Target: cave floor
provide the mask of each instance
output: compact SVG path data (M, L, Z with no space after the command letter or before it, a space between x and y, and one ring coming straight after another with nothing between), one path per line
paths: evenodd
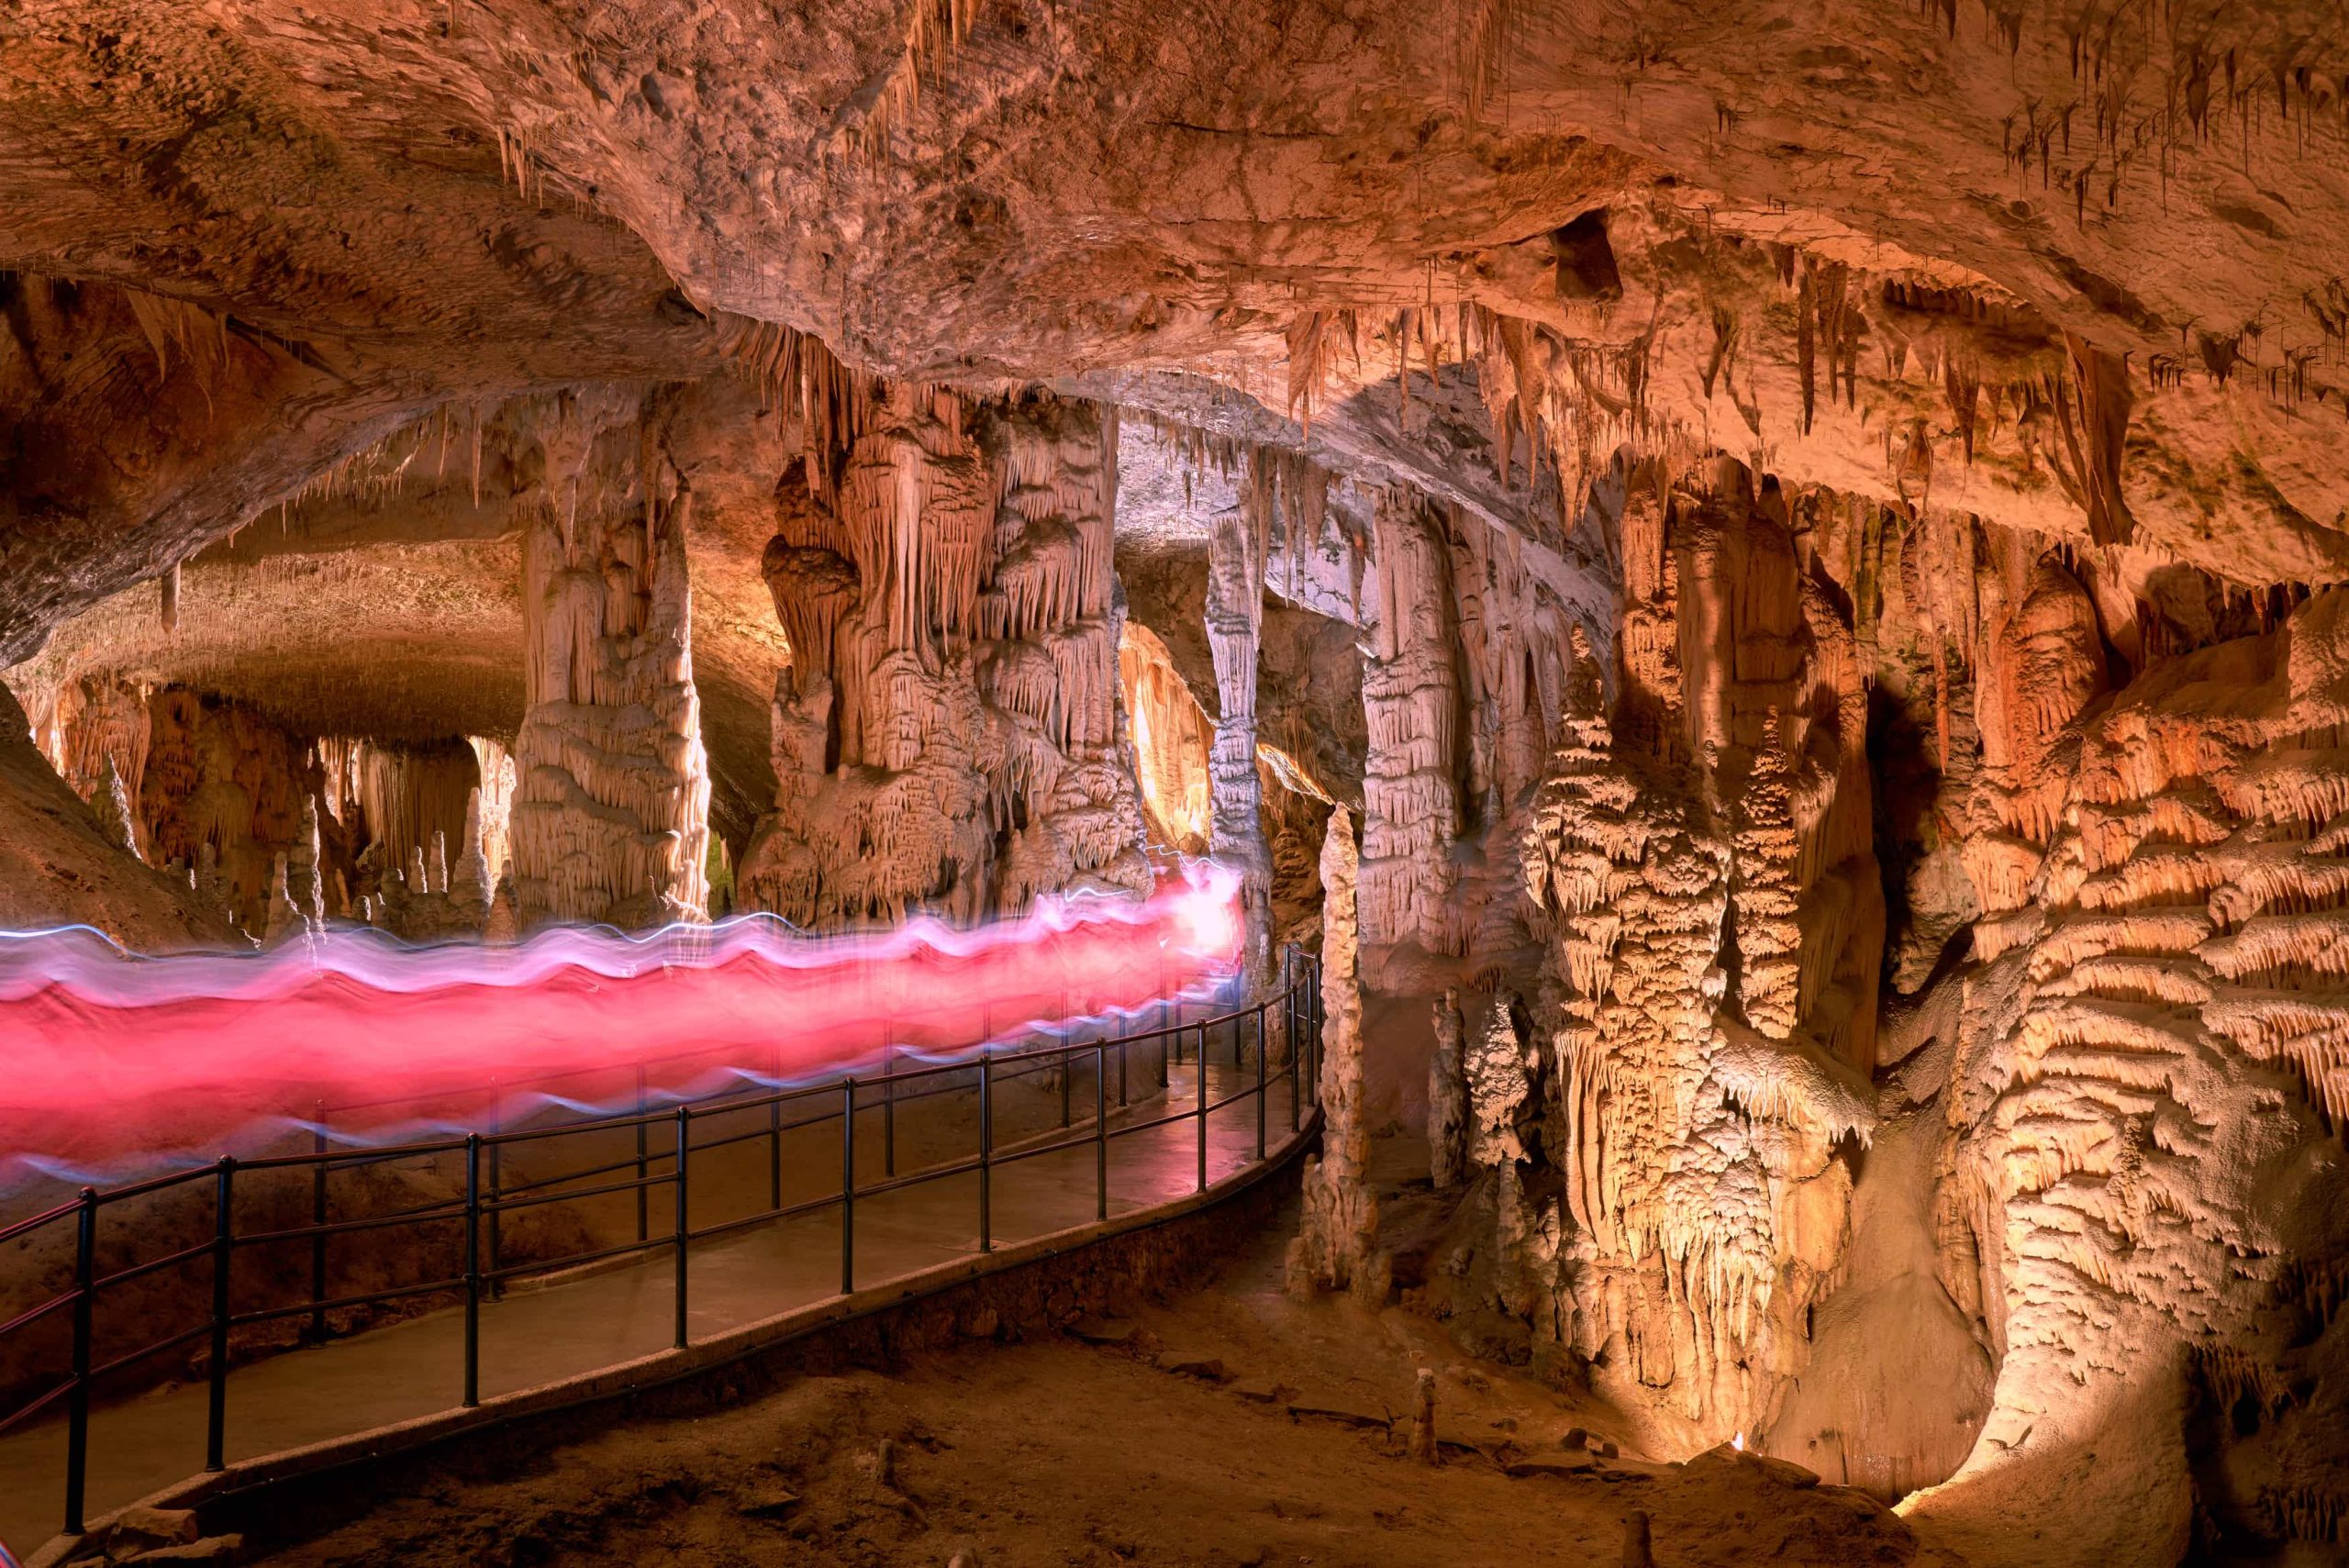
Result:
M1392 1308L1374 1313L1341 1296L1297 1303L1280 1290L1280 1258L1296 1217L1292 1209L1208 1276L1129 1314L1132 1337L1118 1345L1050 1333L1019 1340L977 1340L882 1371L804 1378L773 1396L698 1418L636 1422L552 1451L435 1461L402 1496L264 1561L286 1568L613 1562L733 1564L1506 1564L1621 1561L1627 1515L1651 1516L1655 1562L1670 1564L1946 1562L1873 1499L1835 1487L1798 1487L1747 1459L1703 1458L1682 1466L1612 1462L1578 1475L1508 1474L1507 1465L1564 1453L1561 1437L1577 1424L1603 1430L1606 1413L1501 1368L1469 1363L1435 1322ZM1405 1417L1418 1366L1437 1371L1443 1462L1435 1467L1405 1456Z
M462 1310L450 1308L232 1369L228 1385L228 1456L231 1462L453 1407L462 1395ZM481 1324L481 1392L486 1399L668 1349L673 1330L674 1266L665 1246L631 1266L579 1273L484 1305ZM697 1340L835 1296L841 1281L841 1222L837 1210L796 1217L693 1247L689 1324ZM92 1418L90 1502L93 1515L124 1505L201 1470L207 1388L193 1380L98 1408ZM857 1200L855 1245L860 1288L952 1261L977 1251L978 1177L973 1172ZM1096 1152L1089 1142L996 1167L992 1175L993 1237L1006 1244L1093 1222L1096 1199ZM39 1544L57 1528L66 1431L61 1418L0 1437L0 1538L23 1548ZM1108 1149L1109 1210L1112 1216L1178 1198L1197 1184L1197 1122L1181 1118L1111 1140ZM1252 1095L1210 1113L1206 1175L1213 1183L1254 1159L1258 1131ZM1197 1059L1171 1069L1172 1089L1138 1096L1110 1125L1181 1113L1196 1103ZM806 1129L795 1164L828 1158L837 1191L838 1135ZM1266 1092L1266 1137L1275 1142L1289 1128L1288 1086L1275 1077ZM1253 1073L1210 1062L1209 1096L1219 1101L1252 1085ZM941 1148L934 1132L915 1144L924 1163L966 1157L971 1150ZM880 1181L876 1140L860 1139L861 1180ZM666 1189L656 1192L654 1235L662 1230ZM1029 1142L1066 1136L1048 1128Z

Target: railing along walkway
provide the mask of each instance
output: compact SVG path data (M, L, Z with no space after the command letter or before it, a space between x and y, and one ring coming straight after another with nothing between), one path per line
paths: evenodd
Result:
M80 1239L76 1287L0 1327L0 1337L59 1314L72 1318L72 1365L63 1379L0 1421L0 1538L24 1551L59 1527L78 1533L87 1514L123 1506L197 1471L364 1431L610 1367L981 1252L1177 1200L1260 1160L1313 1108L1319 973L1294 954L1279 993L1239 1010L1116 1038L1012 1051L896 1073L885 1087L852 1079L697 1105L373 1151L234 1160L101 1193L0 1230L0 1244L43 1223L73 1222ZM279 1175L324 1192L326 1172L389 1161L460 1162L462 1195L445 1203L328 1222L322 1195L312 1225L239 1232L236 1183ZM429 1234L452 1265L437 1278L328 1299L321 1261L302 1300L250 1307L239 1300L236 1259L244 1249L368 1248L377 1231ZM208 1177L217 1222L211 1242L96 1274L95 1233L109 1204ZM106 1287L165 1269L192 1267L210 1284L212 1311L195 1327L95 1361ZM564 1204L596 1209L641 1239L518 1263L493 1263L485 1240L501 1217ZM233 1329L420 1298L449 1303L406 1320L236 1365L228 1352ZM483 1177L493 1150L510 1159L554 1141L618 1137L622 1157L490 1190ZM121 1399L91 1396L108 1373L208 1340L206 1379ZM901 1141L911 1162L956 1140L968 1149L899 1173ZM1040 1130L1007 1137L1021 1116Z

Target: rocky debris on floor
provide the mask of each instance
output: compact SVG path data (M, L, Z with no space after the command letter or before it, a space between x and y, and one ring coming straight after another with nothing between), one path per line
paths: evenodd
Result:
M1393 1422L1392 1414L1383 1409L1374 1410L1363 1404L1342 1398L1314 1396L1293 1399L1287 1406L1288 1414L1295 1419L1320 1419L1364 1429L1389 1429Z
M1582 1477L1595 1473L1597 1462L1586 1453L1528 1455L1511 1460L1503 1465L1504 1473L1520 1479L1543 1475Z
M211 1564L225 1567L241 1561L245 1539L239 1534L224 1534L141 1551L128 1557L108 1556L111 1562L143 1564Z
M1163 1351L1153 1357L1153 1363L1158 1369L1175 1374L1219 1384L1227 1381L1230 1376L1221 1359L1208 1354L1187 1351Z
M1279 1402L1288 1390L1275 1378L1242 1378L1231 1385L1232 1391L1244 1400L1253 1403L1269 1405Z
M1101 1346L1122 1347L1134 1343L1138 1326L1130 1320L1088 1315L1075 1319L1067 1326L1067 1333L1084 1342Z
M798 1494L779 1485L758 1488L738 1505L736 1511L743 1517L773 1520L781 1519L798 1507L803 1500Z

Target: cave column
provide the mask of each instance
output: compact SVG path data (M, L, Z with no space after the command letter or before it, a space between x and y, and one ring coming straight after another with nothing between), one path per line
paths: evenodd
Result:
M525 533L523 556L527 710L516 744L517 780L509 823L518 915L525 928L540 921L607 921L630 929L704 917L707 897L705 860L710 786L692 668L685 530L688 499L666 462L643 437L639 400L607 395L565 396L542 436L547 458L544 505Z
M1264 575L1276 481L1275 467L1262 453L1252 453L1239 507L1218 517L1211 533L1205 619L1219 695L1219 716L1209 759L1212 853L1241 872L1245 946L1243 975L1252 992L1264 988L1271 975L1271 862L1263 829L1261 784L1256 752L1256 702Z
M1459 628L1450 571L1450 553L1438 519L1417 495L1388 491L1374 511L1374 581L1375 614L1364 648L1364 694L1367 735L1360 902L1362 942L1375 953L1408 943L1432 953L1459 953L1464 935L1453 897L1456 876L1450 851L1460 829L1460 682L1456 665Z

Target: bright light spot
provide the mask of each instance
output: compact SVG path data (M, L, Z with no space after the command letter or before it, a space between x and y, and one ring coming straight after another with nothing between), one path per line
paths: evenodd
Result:
M1743 1451L1745 1447L1744 1434L1741 1430L1732 1437L1732 1448L1738 1451Z

